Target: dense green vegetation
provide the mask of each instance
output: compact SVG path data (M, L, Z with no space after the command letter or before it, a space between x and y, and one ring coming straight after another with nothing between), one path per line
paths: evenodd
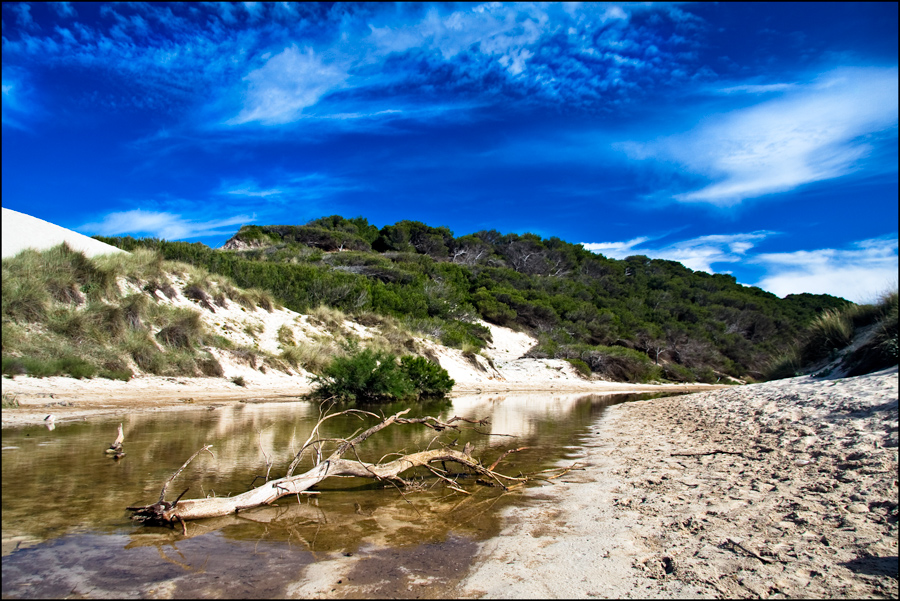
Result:
M222 251L201 244L148 239L97 237L102 241L130 251L142 248L156 249L165 259L182 261L230 278L238 286L266 290L289 309L305 313L323 305L357 316L384 316L400 321L405 328L434 336L447 345L475 353L489 341L489 331L475 322L476 318L532 332L541 340L531 355L576 360L606 378L645 381L662 378L678 381L716 381L725 374L739 378L760 378L773 357L785 352L804 327L824 311L848 306L848 301L828 295L795 294L782 299L758 288L739 285L731 275L695 272L676 262L638 256L612 260L556 238L544 239L533 234L502 234L493 230L455 238L449 229L406 220L379 229L361 217L350 219L334 215L296 226L243 226Z
M876 304L852 305L824 311L806 327L798 338L798 343L772 362L766 375L770 379L786 378L813 372L827 364L837 362L836 367L850 376L860 375L897 364L900 346L898 339L898 291L885 293ZM861 341L851 353L848 348L857 340ZM827 368L817 374L824 376L830 374Z
M391 353L363 348L343 357L337 357L314 379L316 396L344 401L356 401L368 403L378 403L443 396L451 391L454 383L446 370L422 357L407 355L399 359Z

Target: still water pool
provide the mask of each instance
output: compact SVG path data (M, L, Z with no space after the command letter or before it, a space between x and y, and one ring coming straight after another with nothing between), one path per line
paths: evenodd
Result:
M309 402L239 403L163 413L57 424L53 431L44 426L2 430L2 593L4 597L268 597L289 595L303 581L305 570L316 562L363 555L385 559L384 579L391 580L391 570L402 576L444 582L464 573L479 541L499 533L501 508L528 500L522 489L509 492L476 484L473 478L460 477L459 482L471 495L450 490L426 471L410 475L415 485L405 489L357 478L328 479L315 488L319 495L283 498L275 505L232 516L189 522L187 537L178 529L142 527L131 522L126 507L154 503L165 480L195 451L209 443L215 456L202 454L169 486L168 501L189 487L185 498L234 495L249 489L267 475L266 459L273 463L270 478L281 477L319 417L319 406ZM433 415L445 421L454 416L490 420L490 424L437 433L420 425L393 425L370 438L358 448L361 460L376 462L443 444L474 445L473 455L488 465L507 448L530 447L507 457L497 469L510 476L548 469L563 460L578 461L579 444L608 405L655 395L592 395L513 394L462 396L436 403L414 405L407 417ZM321 438L347 438L376 422L343 415L325 423ZM126 456L116 462L103 452L115 437L119 422L124 426ZM407 407L397 405L377 409L389 415Z

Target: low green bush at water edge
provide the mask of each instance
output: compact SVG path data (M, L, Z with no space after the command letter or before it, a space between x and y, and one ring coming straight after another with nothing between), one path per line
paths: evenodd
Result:
M356 351L345 357L337 357L314 378L316 389L313 395L323 398L332 398L343 401L355 401L367 403L382 403L398 400L441 396L451 391L454 382L445 370L422 357L404 356L398 361L396 356L387 352L366 349Z

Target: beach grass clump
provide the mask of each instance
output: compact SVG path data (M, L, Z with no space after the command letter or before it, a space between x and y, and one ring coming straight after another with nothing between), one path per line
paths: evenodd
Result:
M851 366L847 374L852 376L865 374L898 364L898 357L900 357L900 338L898 338L898 295L896 291L883 295L877 306L879 314L879 321L873 326L874 330L868 343L856 350L846 361Z
M852 342L854 334L854 328L852 319L848 312L840 309L833 309L825 311L813 320L806 330L803 343L799 350L800 358L803 363L811 363L825 358L834 352L847 346Z
M311 321L327 328L330 333L342 333L344 323L347 319L347 315L341 310L337 308L324 305L319 305L310 311L309 316Z
M792 348L771 361L764 372L764 380L774 380L795 377L801 375L803 369L803 365L799 353L796 348Z
M19 407L18 398L16 394L12 393L2 392L2 402L0 402L0 406L4 409L9 408L15 408Z
M209 283L201 281L190 281L185 287L183 291L184 296L189 299L196 302L204 308L212 312L216 312L213 304L213 300L207 289Z
M173 308L163 314L165 318L165 324L155 336L161 343L173 349L190 349L201 345L205 336L205 330L200 316L197 312L180 308Z
M45 251L27 250L3 261L2 321L3 325L3 373L12 376L24 374L40 377L63 375L80 378L99 377L126 380L133 377L135 369L155 375L222 376L223 366L204 347L232 348L234 344L226 338L208 333L198 311L172 306L161 298L175 299L179 296L172 277L186 280L185 296L211 311L215 310L213 303L224 306L226 293L242 296L248 305L272 311L276 305L270 293L262 290L239 291L226 276L212 276L203 268L165 260L157 250L135 248L131 254L120 253L90 258L64 244ZM118 283L124 279L142 290L123 295ZM287 369L277 358L270 357L273 365Z
M284 324L277 330L276 336L278 343L284 348L295 346L296 342L294 338L294 332L288 325Z
M341 356L346 353L336 344L330 341L322 340L308 342L302 342L284 349L279 357L288 364L295 368L299 367L313 374L320 374L331 362L336 357Z

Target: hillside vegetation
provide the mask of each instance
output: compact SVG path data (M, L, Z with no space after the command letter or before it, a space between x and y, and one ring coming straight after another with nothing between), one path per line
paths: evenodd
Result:
M303 316L279 307L268 291L237 288L229 278L183 263L164 260L158 252L149 249L90 258L64 244L43 252L28 250L3 261L2 316L2 372L8 377L25 374L38 377L64 375L79 378L100 377L127 380L136 375L226 377L223 364L248 374L276 370L292 375L315 374L319 392L324 396L364 402L442 396L454 386L445 369L416 354L429 354L421 343L389 317L368 316L368 326L351 326L341 311L319 306ZM243 375L233 375L233 384L246 385Z
M152 248L166 259L184 262L231 279L236 286L264 290L289 309L303 314L323 305L363 320L393 318L406 330L430 335L446 345L475 353L489 342L490 332L476 320L527 330L541 341L531 352L533 357L569 359L578 369L615 380L642 381L658 380L715 382L722 378L761 379L775 357L785 354L806 326L824 312L852 305L848 301L828 295L795 294L782 299L758 288L739 285L732 276L693 271L676 262L638 256L612 260L556 238L545 239L533 234L502 234L493 230L455 238L449 229L406 220L379 229L362 218L330 216L301 225L244 226L219 250L202 244L146 239L97 237L102 241L130 251Z
M862 305L848 305L838 309L827 310L814 319L804 330L798 339L798 343L773 362L767 374L768 379L777 379L809 374L822 377L862 375L897 364L900 346L898 339L898 291L882 294L878 303Z

